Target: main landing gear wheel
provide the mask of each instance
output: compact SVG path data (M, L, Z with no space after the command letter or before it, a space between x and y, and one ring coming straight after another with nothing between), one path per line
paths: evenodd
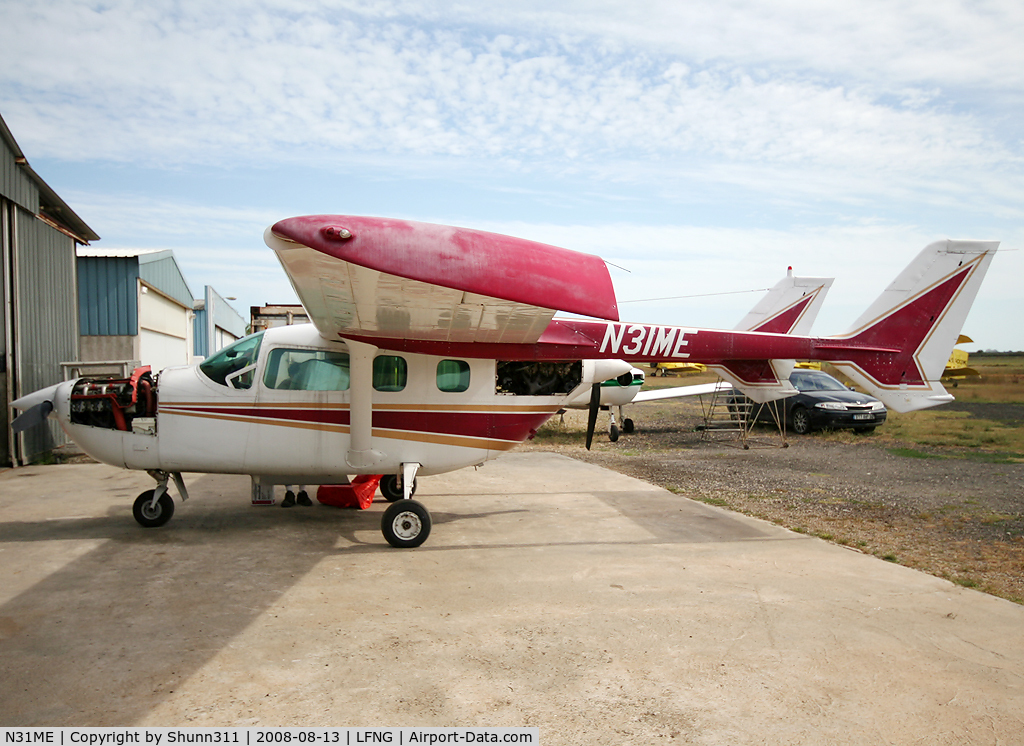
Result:
M425 506L418 502L410 499L397 501L388 507L382 519L382 533L390 545L396 548L412 548L420 546L429 536L432 524L430 515Z
M623 420L622 427L622 432L626 434L632 434L635 430L634 422L631 418L627 418Z
M159 527L167 523L174 514L174 500L165 492L153 506L152 501L155 490L147 490L138 496L133 506L133 516L140 525L147 528Z
M403 499L404 496L402 488L398 486L398 475L384 475L379 483L379 488L382 495L388 502L394 502ZM417 487L417 480L413 479L410 493L410 497L415 494Z

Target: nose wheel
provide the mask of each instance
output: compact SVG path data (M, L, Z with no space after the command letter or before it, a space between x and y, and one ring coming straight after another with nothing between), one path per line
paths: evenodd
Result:
M421 503L410 499L401 499L391 504L386 510L382 519L382 533L390 545L396 548L416 548L426 541L430 533L432 522L429 512Z
M133 516L140 525L147 528L159 527L167 523L174 514L174 501L166 491L156 500L153 499L156 490L147 490L138 496L133 506Z
M139 495L133 506L133 516L140 525L146 528L153 528L162 526L170 520L174 512L175 504L168 491L168 482L172 477L182 501L189 499L181 473L172 473L156 470L152 470L148 472L157 482L157 487L152 490L148 490Z

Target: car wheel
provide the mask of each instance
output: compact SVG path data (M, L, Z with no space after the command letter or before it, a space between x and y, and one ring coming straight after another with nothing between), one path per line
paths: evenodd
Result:
M791 425L792 429L795 433L803 435L808 433L812 430L810 413L805 407L795 407L791 414Z

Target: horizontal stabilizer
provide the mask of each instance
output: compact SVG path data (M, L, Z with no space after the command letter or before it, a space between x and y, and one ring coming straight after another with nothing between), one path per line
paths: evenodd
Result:
M644 390L638 392L632 401L634 403L712 394L720 392L726 392L732 389L729 383L719 382L678 387Z

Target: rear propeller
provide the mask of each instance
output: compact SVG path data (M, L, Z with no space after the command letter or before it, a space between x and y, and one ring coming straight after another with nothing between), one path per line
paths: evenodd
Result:
M586 437L586 449L590 450L596 425L598 414L600 409L601 387L601 383L594 383L592 386L592 391L589 404L588 423Z

